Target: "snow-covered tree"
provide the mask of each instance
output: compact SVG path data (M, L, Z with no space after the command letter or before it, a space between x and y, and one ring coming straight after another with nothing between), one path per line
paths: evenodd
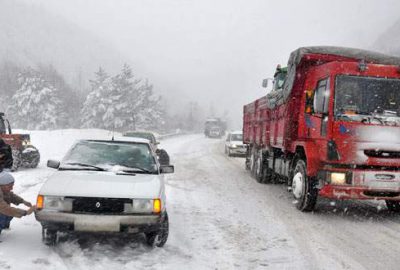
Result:
M109 77L107 73L100 67L98 71L95 74L95 79L90 81L92 90L87 96L82 108L81 113L81 117L82 127L89 128L106 128L106 125L104 124L103 117L105 113L110 105L110 95L111 87Z
M41 73L31 68L27 68L18 75L18 82L19 88L12 97L9 105L7 109L7 114L12 120L14 126L27 129L51 129L59 127L60 123L65 122L66 116L65 112L63 110L63 105L58 93L58 89L56 88L44 79Z
M161 97L156 97L153 93L153 87L149 84L147 80L143 82L135 77L130 66L125 64L120 73L111 78L101 69L96 73L96 79L91 81L92 87L92 91L87 97L82 110L83 127L93 127L118 130L123 131L139 129L145 129L158 130L164 123L164 112L161 105Z

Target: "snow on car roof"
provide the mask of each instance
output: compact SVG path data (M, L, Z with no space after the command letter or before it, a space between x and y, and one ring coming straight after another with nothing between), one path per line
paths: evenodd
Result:
M149 144L151 142L147 139L134 137L114 137L114 139L108 138L110 139L96 139L92 140L88 139L88 141L96 141L113 142L128 142L141 143L145 143Z

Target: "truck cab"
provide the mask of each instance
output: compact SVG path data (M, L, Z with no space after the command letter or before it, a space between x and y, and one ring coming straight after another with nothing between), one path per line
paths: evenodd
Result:
M274 74L275 82L279 82L278 78L283 78L283 84L275 83L272 91L253 102L244 106L243 127L244 142L249 145L246 160L246 166L257 181L266 183L278 178L286 182L296 201L295 206L302 211L312 211L319 196L335 199L362 199L385 200L389 210L400 211L400 58L369 51L349 48L321 46L300 48L293 52L289 59L286 73L279 70Z

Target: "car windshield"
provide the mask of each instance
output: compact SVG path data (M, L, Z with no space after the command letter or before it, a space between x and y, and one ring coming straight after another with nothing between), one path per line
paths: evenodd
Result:
M231 134L231 141L242 141L243 136L241 135L243 134Z
M70 165L84 166L85 168L92 169L96 169L96 167L106 169L110 169L116 167L122 167L121 170L136 169L140 172L148 172L155 173L157 169L156 163L148 144L140 143L107 142L97 141L81 141L76 144L68 153L63 160L63 164Z
M335 97L335 115L336 119L347 121L358 121L368 123L395 125L400 125L400 79L388 79L367 77L347 76L338 76L336 80Z

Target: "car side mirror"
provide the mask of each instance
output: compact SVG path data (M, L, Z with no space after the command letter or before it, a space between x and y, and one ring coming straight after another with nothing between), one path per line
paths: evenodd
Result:
M58 169L60 166L60 161L54 160L48 160L47 163L47 167L54 168L54 169Z
M174 173L174 166L172 165L161 165L160 168L160 172L163 174L170 173Z

